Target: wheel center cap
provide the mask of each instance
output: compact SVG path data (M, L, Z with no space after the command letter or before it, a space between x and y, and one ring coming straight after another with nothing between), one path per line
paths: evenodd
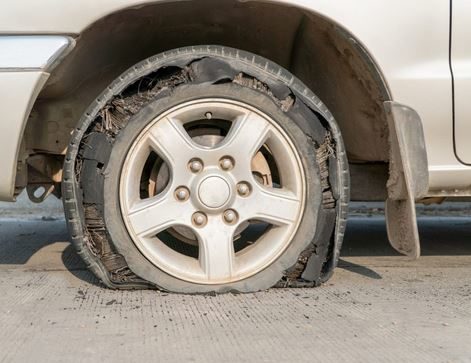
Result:
M223 206L229 199L231 194L229 185L222 177L216 176L209 176L202 181L199 186L198 191L198 195L201 202L203 204L209 208L219 208Z

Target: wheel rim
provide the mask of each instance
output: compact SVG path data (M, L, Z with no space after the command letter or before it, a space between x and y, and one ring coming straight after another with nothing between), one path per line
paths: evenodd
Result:
M126 157L121 174L119 198L122 216L131 239L144 256L158 268L175 277L188 282L204 284L220 284L234 282L251 276L266 268L286 250L300 222L305 201L305 191L304 174L299 155L286 132L267 115L249 105L226 99L203 99L182 104L155 118L134 141ZM151 154L156 154L165 164L171 174L163 189L154 195L142 195L143 172ZM217 144L209 146L196 142L199 138L190 136L189 128L195 125L196 129L210 119L215 125L224 124L226 128L225 134ZM254 160L260 157L261 149L268 156L277 175L277 182L271 187L262 184L254 171ZM193 235L197 241L197 254L185 253L189 246L175 248L175 242L167 242L166 231L187 231L183 235ZM241 237L244 233L253 237ZM260 233L252 233L258 228Z

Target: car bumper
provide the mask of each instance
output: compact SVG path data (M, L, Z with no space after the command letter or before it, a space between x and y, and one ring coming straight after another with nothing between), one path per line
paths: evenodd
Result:
M49 35L0 35L0 171L0 200L13 202L18 158L20 152L25 126L34 103L39 93L48 79L50 70L74 47L74 39L65 36Z

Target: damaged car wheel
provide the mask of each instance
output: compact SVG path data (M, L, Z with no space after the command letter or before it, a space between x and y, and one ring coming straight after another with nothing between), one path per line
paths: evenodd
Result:
M320 103L316 104L297 90L305 87L286 71L263 59L241 51L218 47L190 47L162 54L144 61L124 73L90 106L73 135L67 154L63 185L67 218L74 244L93 272L109 287L124 288L156 287L175 292L198 293L235 291L250 292L277 286L316 285L328 278L336 262L344 226L344 207L348 196L346 163L340 136L336 131L334 121L325 117L326 108Z

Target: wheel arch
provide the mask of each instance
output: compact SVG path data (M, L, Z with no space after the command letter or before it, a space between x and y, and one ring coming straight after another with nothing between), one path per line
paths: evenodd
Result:
M350 162L387 162L389 158L388 127L382 103L391 99L390 91L379 66L360 40L339 24L315 11L279 2L252 1L248 2L202 0L196 6L194 1L160 2L119 10L96 20L77 36L75 48L52 73L34 106L25 131L26 148L28 153L64 154L73 128L88 105L110 82L130 66L154 54L182 46L202 44L215 44L237 48L263 56L285 67L300 79L321 98L335 116L343 135Z

